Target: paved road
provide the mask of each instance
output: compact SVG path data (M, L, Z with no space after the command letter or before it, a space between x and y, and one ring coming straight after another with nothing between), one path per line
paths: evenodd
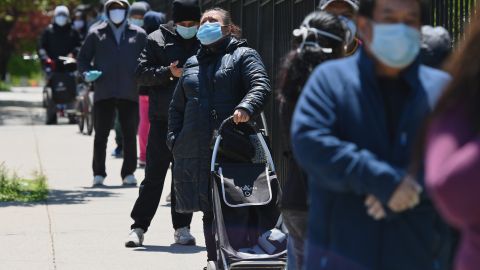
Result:
M105 189L90 188L91 180L91 152L94 138L78 134L76 126L63 125L53 126L43 126L36 116L41 120L42 109L35 106L2 106L9 99L0 94L0 114L5 114L0 122L0 163L4 162L8 168L16 170L20 175L29 176L35 171L43 171L49 179L50 195L46 202L30 204L16 203L0 203L0 269L55 269L63 270L72 269L119 269L194 270L203 268L206 255L201 223L201 214L195 214L191 232L197 237L198 247L185 247L173 245L173 231L169 212L171 208L163 201L167 194L163 194L161 205L146 237L144 248L128 249L123 246L131 222L129 214L138 193L137 188L122 188L119 174L122 161L111 158L107 159L108 176ZM24 92L27 101L35 95L35 89L29 89L34 92ZM15 110L26 112L15 119ZM138 170L136 174L139 179L143 179L143 171ZM112 134L109 152L114 148Z

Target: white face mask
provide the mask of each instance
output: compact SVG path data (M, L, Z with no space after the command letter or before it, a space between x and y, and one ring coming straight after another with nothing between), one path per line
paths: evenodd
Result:
M120 24L125 20L126 14L126 10L124 9L113 9L109 11L109 17L111 21L115 24Z
M59 26L65 26L67 23L68 22L68 18L66 16L62 15L59 15L55 16L54 20L55 24L57 24Z
M75 20L73 23L73 28L77 30L78 30L82 29L85 25L85 22L82 20Z

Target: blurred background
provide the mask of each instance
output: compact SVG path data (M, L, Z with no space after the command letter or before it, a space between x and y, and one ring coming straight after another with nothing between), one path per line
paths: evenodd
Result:
M36 61L37 57L36 52L38 39L42 32L52 20L53 10L56 5L67 5L71 10L80 9L87 11L87 19L94 20L100 15L105 0L0 0L0 91L7 91L13 86L39 86L43 85L43 76L41 71L40 62ZM149 0L148 2L154 10L170 13L168 9L170 5L171 0Z

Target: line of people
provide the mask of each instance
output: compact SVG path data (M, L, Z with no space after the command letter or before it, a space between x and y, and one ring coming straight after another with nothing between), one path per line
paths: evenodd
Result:
M438 69L451 52L451 42L445 29L421 26L427 7L423 0L320 0L319 10L308 15L299 27L292 32L292 49L285 57L277 78L276 89L280 123L284 149L273 149L282 152L286 162L286 173L280 206L288 233L288 269L420 269L450 269L459 232L462 238L454 269L476 269L480 256L476 231L475 190L479 156L477 115L479 63L475 47L480 31L480 22L475 19L465 42L449 63L447 73ZM106 19L90 28L78 56L79 68L87 80L95 83L95 102L94 185L102 185L106 177L105 162L107 140L117 110L121 129L124 161L121 176L125 185L136 185L134 174L137 165L136 138L140 98L140 130L141 148L145 146L145 176L131 214L133 222L125 246L140 247L158 207L168 169L172 168L172 204L171 213L175 243L194 246L196 239L190 232L192 213L202 212L207 254L207 269L218 269L209 181L212 133L224 119L233 114L235 123L247 122L259 116L272 92L270 80L260 55L241 38L241 29L233 23L229 12L219 8L209 9L202 14L197 0L174 0L172 6L172 21L160 25L160 16L154 16L156 25L148 23L151 17L123 0L109 0L105 4ZM68 13L62 8L55 12L55 24L60 27Z

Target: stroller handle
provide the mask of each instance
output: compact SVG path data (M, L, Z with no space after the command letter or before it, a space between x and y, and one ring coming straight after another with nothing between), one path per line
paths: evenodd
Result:
M264 138L262 133L258 128L255 123L249 122L248 122L244 124L247 124L253 128L259 140L263 150L266 156L267 162L269 164L271 171L275 172L275 167L271 153ZM214 148L212 153L211 164L211 172L215 172L215 165L219 148L222 137L221 132L223 128L228 122L233 121L233 116L230 116L222 122L218 130L218 135L215 141Z

